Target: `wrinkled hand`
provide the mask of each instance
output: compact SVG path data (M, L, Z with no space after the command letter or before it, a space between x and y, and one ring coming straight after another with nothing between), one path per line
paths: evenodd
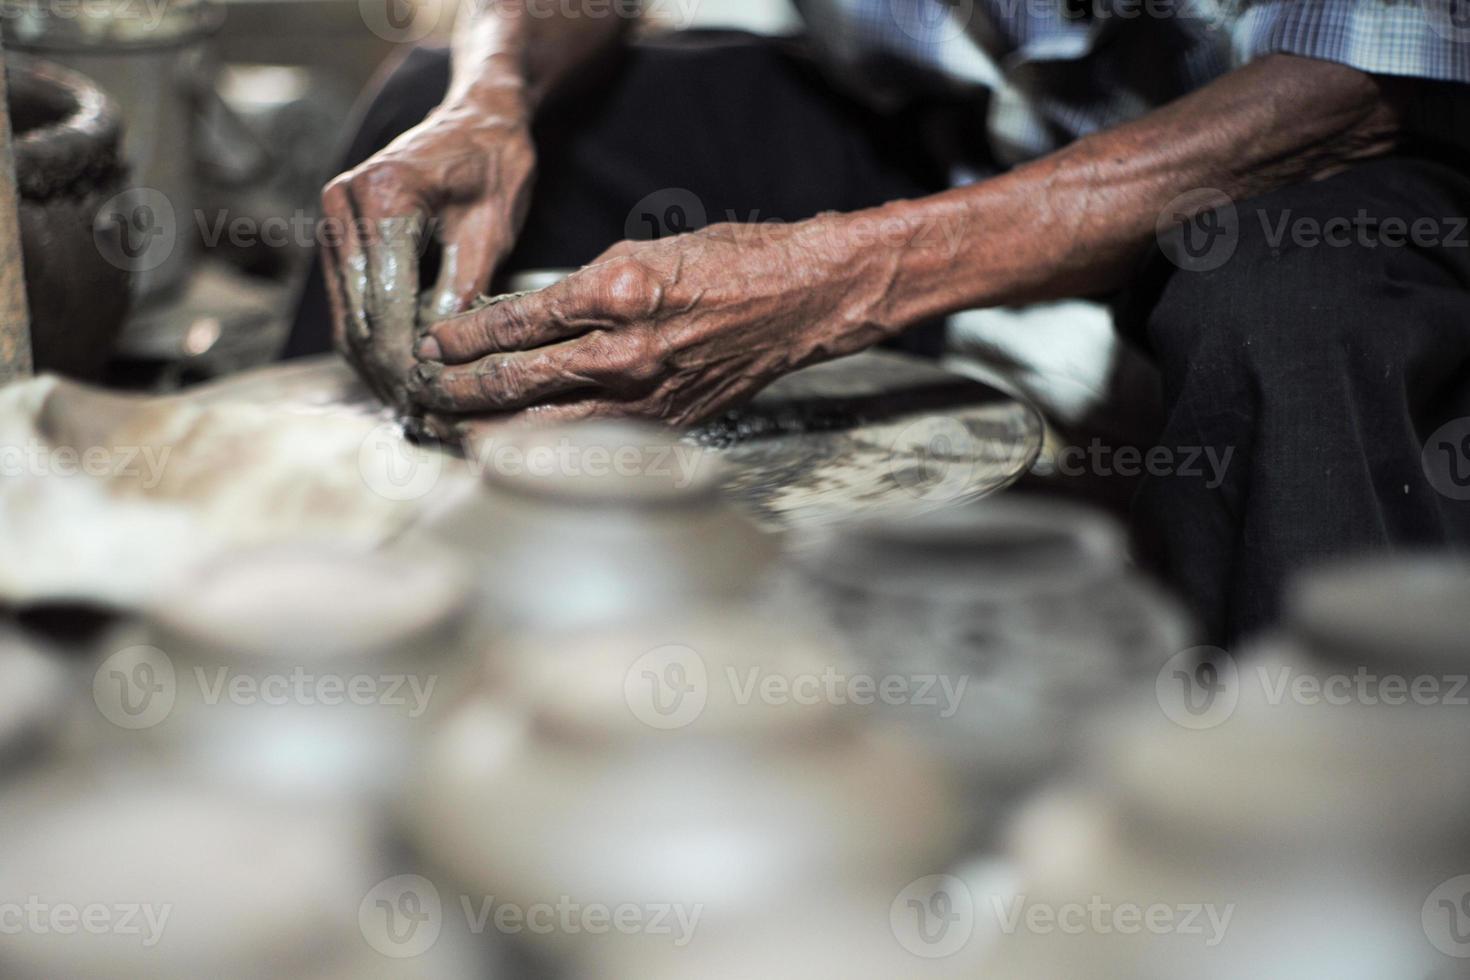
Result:
M846 243L841 216L827 215L794 225L722 225L652 243L623 242L560 284L434 324L417 349L423 361L410 385L415 398L432 410L448 413L498 413L558 421L614 416L657 418L679 426L704 420L744 400L781 375L803 365L863 349L886 335L872 315L891 281Z
M442 315L466 310L487 288L497 265L510 252L527 208L535 163L534 149L522 112L499 112L490 104L459 108L443 107L357 168L335 179L323 192L323 207L330 226L324 250L324 273L333 308L335 345L377 393L402 410L409 407L405 382L416 361L411 350L417 335L420 286L419 263L428 234L437 233L444 246L443 266L432 297L436 312Z

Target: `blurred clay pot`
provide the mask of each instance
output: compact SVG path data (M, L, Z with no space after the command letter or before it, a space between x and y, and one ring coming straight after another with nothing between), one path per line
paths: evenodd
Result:
M397 796L442 703L447 703L472 663L464 631L469 587L456 565L435 554L361 554L339 549L294 544L237 552L198 569L189 584L148 616L145 643L113 652L98 671L96 702L116 728L103 734L111 748L132 749L173 772L190 773L203 780L308 798L372 802ZM116 678L157 678L161 697L145 699L137 711L131 688L117 688Z
M686 609L693 604L731 600L757 593L778 556L774 540L720 500L721 467L715 455L659 429L617 421L518 431L477 448L484 479L483 490L429 522L429 535L478 563L487 607L493 610L497 627L507 631L586 625Z
M472 889L527 906L563 897L608 908L673 902L700 915L699 928L734 928L775 908L813 908L835 894L894 894L903 884L940 866L953 854L964 820L943 767L916 744L862 712L818 698L768 698L739 684L848 671L840 654L782 624L739 616L709 614L621 629L602 627L563 634L552 657L506 651L500 672L444 722L431 743L407 819L427 859L454 872ZM535 938L550 953L575 958L632 955L669 943L667 934L612 935L562 929Z
M109 260L93 229L105 204L122 190L126 170L119 157L121 127L117 110L108 97L86 77L49 63L7 52L6 67L19 201L19 218L34 360L37 371L53 371L86 380L99 377L129 307L129 274L125 263Z

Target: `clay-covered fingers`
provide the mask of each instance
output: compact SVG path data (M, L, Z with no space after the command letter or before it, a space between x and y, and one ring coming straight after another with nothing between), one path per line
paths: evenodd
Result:
M564 341L603 328L636 321L653 314L660 294L657 282L634 258L625 257L579 270L561 283L530 293L503 298L477 310L442 321L430 327L417 352L422 359L450 364L466 363L490 354L527 350Z
M436 317L449 317L466 311L487 291L496 266L508 249L510 238L509 230L492 205L486 203L471 207L449 210L444 216L440 270L432 298L432 309Z
M415 361L412 348L416 337L419 281L418 263L430 210L394 166L370 163L337 179L324 192L323 203L333 227L335 241L325 250L324 269L336 317L339 345L381 395L396 403L402 403L404 382Z
M466 364L423 363L413 372L412 395L427 408L444 412L500 412L543 405L570 392L587 391L587 397L618 398L658 373L657 359L640 328L625 328L615 333L600 331L576 339L530 350L493 354Z
M444 184L451 197L443 212L441 233L442 255L440 272L432 297L432 307L437 318L465 312L487 292L496 268L512 249L528 209L535 157L528 140L512 140L498 152L464 156L447 167ZM495 187L500 193L486 194L486 187Z

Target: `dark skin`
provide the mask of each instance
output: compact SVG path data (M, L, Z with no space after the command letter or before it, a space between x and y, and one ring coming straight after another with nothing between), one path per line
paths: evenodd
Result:
M557 286L448 318L417 332L412 322L367 323L350 295L338 295L347 351L364 372L383 371L378 389L395 389L401 403L423 406L459 435L511 418L562 421L611 416L653 417L678 425L698 422L740 403L777 377L805 365L861 350L923 321L960 310L1104 293L1121 288L1156 234L1161 211L1184 193L1211 187L1237 201L1322 176L1392 150L1399 134L1401 85L1335 63L1272 54L1147 115L980 184L852 214L826 214L792 225L723 225L655 242L622 242ZM486 100L480 113L446 110L328 189L328 209L340 204L344 180L360 212L391 217L449 201L451 238L461 254L439 303L441 312L461 310L507 251L529 186L527 122L539 100L533 93L571 70L575 57L549 64L523 52L518 62L499 52L482 64L478 82L520 70L520 116L511 97ZM527 45L517 14L499 6L483 15L501 22L500 43ZM616 34L584 38L584 54ZM474 186L481 196L445 192ZM450 186L464 172L476 179Z

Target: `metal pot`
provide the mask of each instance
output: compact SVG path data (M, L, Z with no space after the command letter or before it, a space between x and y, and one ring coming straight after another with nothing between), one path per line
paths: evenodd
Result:
M58 66L7 52L5 60L15 148L21 238L35 367L83 378L97 378L111 350L129 305L129 275L94 234L95 217L122 188L125 170L119 158L120 124L116 106L87 78Z
M121 222L116 234L132 234L112 255L133 275L133 295L141 304L178 287L189 272L194 248L193 101L204 39L219 26L222 8L208 0L167 0L163 3L125 2L73 6L36 0L4 0L0 7L6 22L6 48L42 54L93 79L117 104L126 130L124 154L132 173L126 196L111 203L99 217L106 223Z

